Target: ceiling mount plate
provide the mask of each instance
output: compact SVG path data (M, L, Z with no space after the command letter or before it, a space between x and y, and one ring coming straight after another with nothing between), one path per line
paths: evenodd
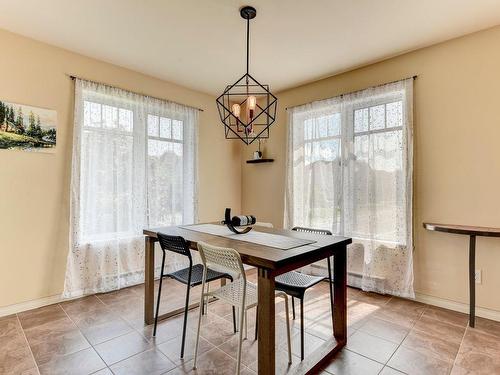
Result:
M241 8L240 9L240 13L241 17L248 20L256 17L257 12L255 8L250 6L245 6Z

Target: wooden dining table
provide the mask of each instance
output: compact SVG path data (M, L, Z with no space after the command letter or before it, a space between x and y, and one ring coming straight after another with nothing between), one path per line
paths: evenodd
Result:
M347 253L347 246L353 239L336 236L329 236L278 229L255 226L251 233L255 231L274 234L299 239L308 240L309 243L284 250L276 247L238 240L233 237L210 234L194 230L188 226L172 226L167 227L144 229L145 241L145 295L144 314L145 324L154 323L154 282L155 254L154 247L158 232L170 235L181 236L188 241L191 249L197 250L197 242L202 241L216 246L229 247L237 250L243 263L258 268L258 374L275 375L275 277L286 272L308 265L331 256L334 256L333 289L334 296L333 329L331 339L325 341L321 347L305 358L292 372L299 374L309 374L316 373L347 343ZM164 319L183 312L182 308L164 314L158 319ZM198 304L192 304L190 308L196 308Z

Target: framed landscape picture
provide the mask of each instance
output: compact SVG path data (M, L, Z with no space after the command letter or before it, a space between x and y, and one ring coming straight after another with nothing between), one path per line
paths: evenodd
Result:
M18 150L51 153L55 152L57 133L57 112L53 110L12 103L0 100L0 149Z

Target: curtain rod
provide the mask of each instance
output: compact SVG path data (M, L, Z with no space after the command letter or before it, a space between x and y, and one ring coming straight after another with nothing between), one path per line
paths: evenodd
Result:
M133 91L119 87L110 85L105 83L99 82L81 77L69 74L65 74L72 80L75 80L76 78L90 82L99 84L129 92L135 94L155 99L172 103L174 104L192 108L199 111L204 112L204 109L199 108L191 106L181 103L170 100L163 98L156 97L138 92Z
M336 95L333 97L342 97L345 95L351 94L363 91L368 89L375 88L387 85L401 81L412 78L414 81L418 76L419 75L415 75L411 76L392 81L380 84L367 87L362 89ZM285 110L286 110L304 105L322 101L323 100L327 100L332 98L325 98L327 99L323 99L315 100L311 102L304 103L292 106L293 107L286 107Z

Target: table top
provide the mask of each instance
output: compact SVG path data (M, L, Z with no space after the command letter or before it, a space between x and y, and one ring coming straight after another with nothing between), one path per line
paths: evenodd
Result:
M185 227L179 226L170 226L166 227L152 228L143 230L144 235L149 237L156 238L158 232L170 235L182 236L189 242L191 249L197 250L197 241L202 241L217 246L233 248L239 252L243 263L253 266L274 270L287 268L292 269L315 262L328 256L334 255L335 251L341 249L346 245L351 243L353 239L344 237L327 235L323 235L271 228L256 226L253 227L253 231L282 235L297 238L314 240L316 242L286 250L233 239L226 237L190 230Z
M468 235L484 236L495 237L500 237L500 228L483 227L477 226L459 225L449 224L427 223L423 223L424 228L429 230L450 233Z

